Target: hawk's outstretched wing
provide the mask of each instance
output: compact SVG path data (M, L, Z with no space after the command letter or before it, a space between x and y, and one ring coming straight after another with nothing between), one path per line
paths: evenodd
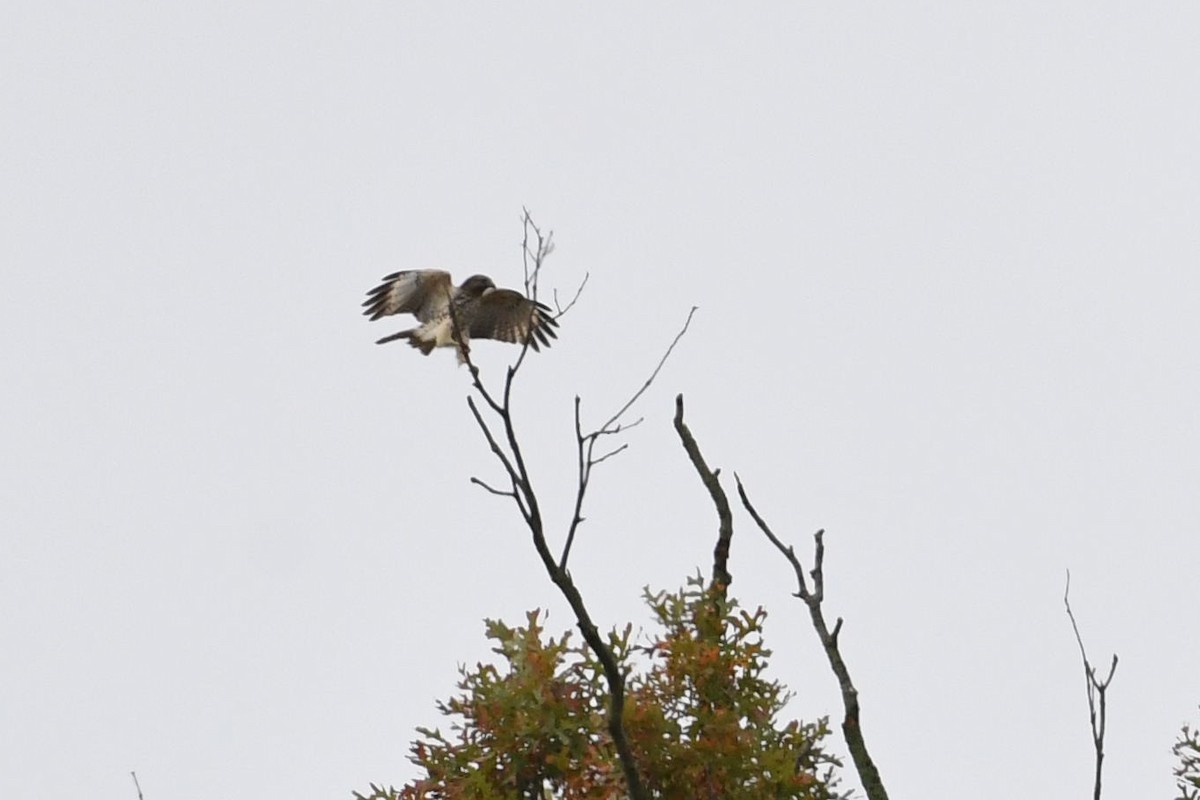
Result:
M449 273L441 270L413 270L397 272L384 277L383 283L371 290L362 305L366 307L364 314L375 320L385 316L401 313L413 313L419 321L426 323L447 315L449 304L455 290Z
M488 291L463 309L464 324L471 339L483 338L521 344L527 342L536 352L540 345L549 347L551 338L557 338L557 323L548 307L529 299L519 292L507 289L496 289Z

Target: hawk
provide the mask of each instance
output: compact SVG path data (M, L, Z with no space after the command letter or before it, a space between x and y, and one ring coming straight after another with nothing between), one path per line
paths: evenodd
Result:
M398 272L385 276L382 283L370 291L364 303L366 315L373 321L385 316L411 312L422 325L378 339L377 345L403 338L427 356L436 347L458 346L458 362L465 362L470 339L491 339L530 346L535 351L557 337L557 323L548 307L514 290L497 288L490 277L483 275L472 275L459 286L453 285L450 273L440 270L413 270Z

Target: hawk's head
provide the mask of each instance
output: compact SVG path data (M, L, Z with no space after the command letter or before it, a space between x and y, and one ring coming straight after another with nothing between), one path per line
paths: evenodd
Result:
M473 275L464 281L459 288L460 295L470 298L480 297L489 291L496 288L494 282L490 277L483 275Z

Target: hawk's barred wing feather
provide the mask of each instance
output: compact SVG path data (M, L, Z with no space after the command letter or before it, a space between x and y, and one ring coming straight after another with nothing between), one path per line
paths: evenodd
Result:
M385 316L401 313L413 313L420 322L429 322L446 314L454 289L449 273L441 270L412 270L393 273L385 277L380 285L371 290L363 304L366 308L364 314L375 320Z
M491 339L505 342L523 344L527 341L536 352L540 345L549 347L551 338L557 338L557 323L548 307L536 302L513 290L497 289L488 292L464 309L464 316L469 317L468 334L472 339Z

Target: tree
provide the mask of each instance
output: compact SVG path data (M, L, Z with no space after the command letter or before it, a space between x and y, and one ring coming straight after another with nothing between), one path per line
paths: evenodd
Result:
M627 421L627 413L651 385L690 324L695 308L646 381L615 414L590 432L582 426L580 398L575 397L575 432L578 472L574 511L557 554L551 549L540 505L512 419L512 386L528 351L527 345L506 372L502 387L489 389L466 349L461 348L474 388L467 405L505 478L498 486L475 477L470 480L492 494L512 500L531 534L534 548L549 577L570 605L584 644L570 649L567 637L542 641L540 616L531 615L522 629L489 622L488 632L507 667L484 665L462 675L461 695L438 706L443 713L457 717L453 742L435 730L424 730L411 755L426 776L400 791L373 786L369 797L543 797L696 797L833 797L835 761L820 749L827 723L776 725L776 717L787 697L783 687L761 677L769 653L761 642L762 609L746 615L728 598L729 508L722 491L715 495L721 523L711 584L693 581L681 593L647 596L664 633L643 646L629 641L629 630L602 635L568 569L572 544L583 520L583 506L593 469L625 449L624 443L605 450L599 446L642 421ZM524 213L525 294L536 301L542 266L553 245ZM699 452L689 434L684 442L694 460ZM700 476L720 489L716 472ZM677 404L677 426L682 431L682 397ZM565 315L580 295L574 299L556 313Z
M654 381L690 325L695 307L643 385L601 426L587 431L581 421L581 398L574 401L574 427L578 472L572 517L562 532L561 546L554 549L512 416L512 388L529 348L526 344L497 387L488 387L460 342L473 387L467 405L504 476L497 485L472 476L471 482L513 503L530 533L536 554L573 613L582 641L573 645L571 633L546 638L543 615L534 610L519 628L489 620L486 631L501 662L462 670L458 695L437 705L441 714L451 719L450 735L423 727L409 757L423 771L420 778L399 790L375 786L359 800L531 798L835 798L840 764L822 749L829 721L780 723L778 717L789 696L783 686L762 676L770 655L761 637L765 611L744 612L729 595L733 514L717 469L709 467L683 417L683 396L676 397L675 427L687 455L713 501L719 523L710 581L696 577L677 593L645 593L659 630L645 642L631 639L631 625L602 634L568 568L594 468L622 452L627 444L602 447L641 422L626 416ZM844 710L841 729L867 800L889 798L863 735L858 693L840 650L841 617L831 627L824 617L824 531L815 533L813 569L806 573L792 547L782 543L753 505L741 480L734 476L742 507L792 568L815 631L840 688ZM1100 679L1088 658L1066 592L1063 597L1084 664L1095 757L1093 798L1100 800L1107 690L1118 662L1115 654L1106 678ZM1185 726L1175 748L1180 800L1200 800L1200 736ZM524 212L525 295L537 301L540 273L553 245ZM571 309L587 282L586 278L564 309L555 295L556 320Z
M1174 771L1180 795L1175 800L1200 800L1200 731L1193 729L1185 723L1182 728L1178 739L1173 747L1173 753L1180 762Z
M681 592L645 594L659 630L644 645L633 642L631 625L608 634L607 642L626 676L625 730L636 758L642 785L649 796L667 798L790 798L824 800L835 797L837 761L820 746L829 732L827 721L779 723L779 715L790 696L781 684L763 677L770 653L763 641L764 611L744 612L717 587L696 576ZM587 644L573 645L570 633L546 638L543 615L533 610L520 628L488 620L486 632L502 662L462 670L458 695L437 705L440 713L451 720L449 733L423 727L410 755L424 776L399 790L374 786L361 800L423 800L427 798L557 798L576 800L626 797L626 786L605 719L607 702L603 668Z

